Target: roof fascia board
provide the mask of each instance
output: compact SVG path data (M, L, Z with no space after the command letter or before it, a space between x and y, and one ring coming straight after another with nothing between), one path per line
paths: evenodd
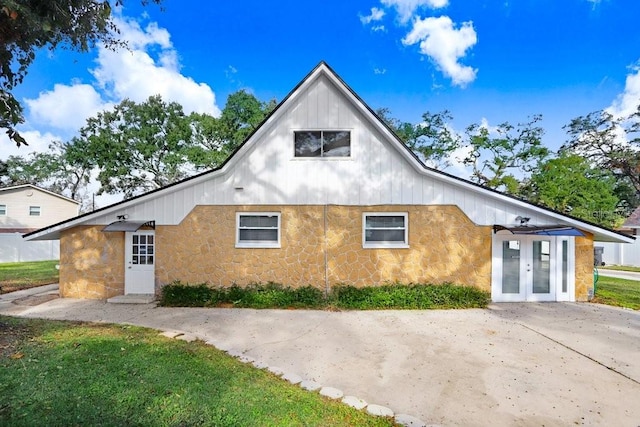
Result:
M7 187L0 188L0 192L5 191L19 189L23 188L28 187L41 192L57 197L69 202L79 205L80 202L68 197L37 186L30 184L23 184L19 185Z

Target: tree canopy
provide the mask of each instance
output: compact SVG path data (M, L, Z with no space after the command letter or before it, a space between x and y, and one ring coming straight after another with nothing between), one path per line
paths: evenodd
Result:
M528 199L534 202L555 210L586 220L610 227L618 225L621 217L617 209L619 200L615 194L616 180L612 173L599 167L590 164L588 160L581 156L562 151L558 157L549 159L541 163L532 175L528 185Z
M118 38L118 31L113 19L111 3L107 0L4 0L0 8L0 127L6 130L7 134L18 146L27 142L14 128L24 121L23 109L19 101L13 95L14 88L22 82L40 49L45 48L54 49L61 47L80 52L86 52L99 42L112 49L126 47L126 43ZM163 0L140 0L143 5L150 3L160 4ZM123 4L123 0L115 0L115 6Z

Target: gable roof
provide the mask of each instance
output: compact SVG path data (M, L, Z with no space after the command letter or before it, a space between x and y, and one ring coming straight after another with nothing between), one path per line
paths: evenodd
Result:
M226 173L240 161L244 152L249 150L287 110L287 106L292 104L315 80L323 76L330 80L340 92L364 117L418 173L479 193L485 196L507 202L511 205L540 212L562 223L579 228L593 234L599 241L633 242L633 238L610 229L546 208L480 185L445 172L428 167L419 158L394 132L342 79L326 62L322 61L305 76L232 154L218 167L166 186L61 222L25 235L28 240L42 240L59 238L60 231L85 223L99 216L115 212L123 208L156 198L169 191L175 191L202 182L220 174Z
M16 190L25 188L29 188L51 195L62 199L71 203L78 204L79 206L80 202L73 199L57 193L51 191L31 184L23 184L19 185L4 187L0 187L0 192L12 190Z

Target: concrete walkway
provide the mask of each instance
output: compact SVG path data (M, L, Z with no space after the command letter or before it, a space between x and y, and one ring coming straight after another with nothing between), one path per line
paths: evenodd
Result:
M485 310L344 312L280 310L159 308L153 304L141 305L108 304L102 301L57 299L34 306L20 305L0 298L0 314L30 317L135 324L198 338L238 356L242 355L262 366L277 367L308 382L338 389L349 395L392 409L396 414L409 414L428 424L477 426L494 425L543 425L547 426L588 425L639 426L640 422L640 313L593 304L559 303L496 304Z

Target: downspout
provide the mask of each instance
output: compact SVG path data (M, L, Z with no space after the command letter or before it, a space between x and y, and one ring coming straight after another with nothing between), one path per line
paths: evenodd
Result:
M325 296L328 297L329 293L328 265L328 237L327 232L328 228L327 217L327 212L328 208L326 203L323 208L324 222L324 256L325 278Z

